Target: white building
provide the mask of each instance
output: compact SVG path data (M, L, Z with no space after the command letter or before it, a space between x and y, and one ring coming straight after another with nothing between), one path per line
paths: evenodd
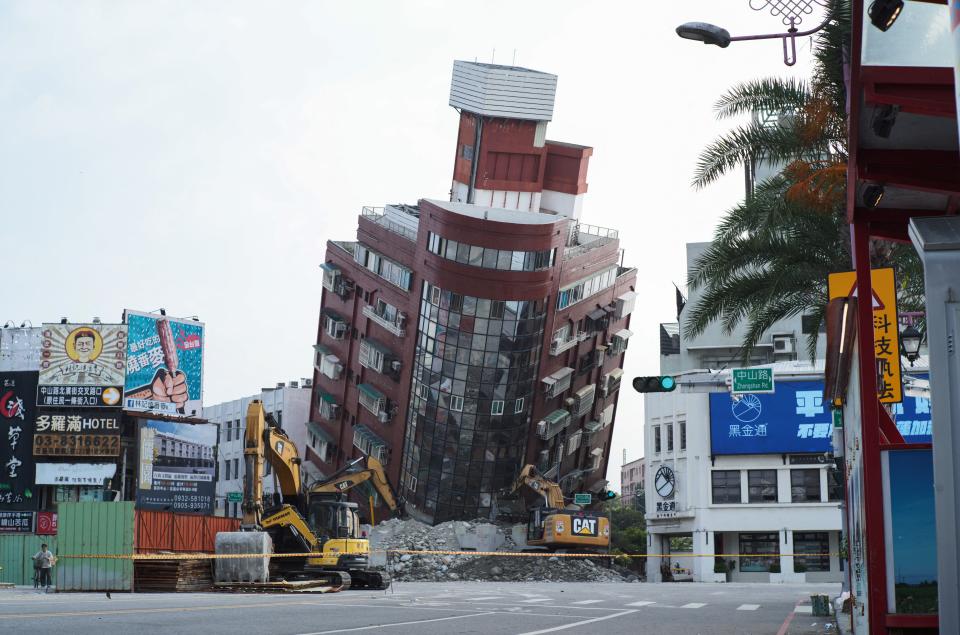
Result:
M303 458L308 441L308 424L312 389L310 379L302 382L278 383L275 388L265 388L258 394L214 405L204 406L204 414L210 421L219 425L218 468L215 515L238 517L242 515L240 501L227 498L238 498L242 491L244 470L243 439L246 428L246 412L250 403L257 399L262 400L266 412L271 413L287 435L295 442ZM265 467L263 483L265 496L276 492L269 463ZM304 460L304 470L310 472Z
M632 509L636 508L639 509L637 500L642 499L645 489L646 463L643 457L630 462L624 463L621 467L621 503L624 507Z
M661 326L661 373L681 374L675 392L645 394L645 490L649 556L647 560L647 580L663 581L662 570L668 567L674 580L714 581L728 578L714 569L731 568L729 579L736 581L841 581L842 575L840 551L842 480L830 453L832 430L830 409L822 403L823 365L804 362L808 320L803 315L779 322L766 333L746 364L740 361L743 327L727 335L717 323L696 338L683 337L683 312L678 323ZM735 400L729 392L730 367L763 366L774 370L777 390L773 395L751 395ZM696 243L687 245L688 266L692 265L708 244ZM826 338L821 334L817 357L822 359ZM694 305L698 298L694 292L687 305ZM679 352L674 335L679 332Z

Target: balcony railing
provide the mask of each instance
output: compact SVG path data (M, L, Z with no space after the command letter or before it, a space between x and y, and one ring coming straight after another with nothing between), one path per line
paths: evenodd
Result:
M589 332L581 331L566 340L560 341L552 341L550 349L550 355L555 356L574 347L579 343L588 339L591 335Z
M382 207L377 207L363 206L361 216L382 227L407 239L415 242L417 237L417 233L409 228L395 222L388 220L385 215Z
M375 308L370 305L363 305L362 314L375 322L390 332L399 337L405 337L405 329L398 323L390 320L383 316L377 313Z

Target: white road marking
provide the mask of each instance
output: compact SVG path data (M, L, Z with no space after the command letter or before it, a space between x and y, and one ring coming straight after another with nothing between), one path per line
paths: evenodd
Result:
M803 606L797 605L794 609L794 613L803 614L812 614L812 605Z
M585 600L573 602L570 604L578 605L582 605L598 603L602 602L604 600L598 600L595 599L591 600Z
M467 602L468 601L479 601L495 599L500 599L504 596L483 596L481 597L469 598L465 598Z
M742 604L735 610L746 611L753 611L758 609L761 606L757 604Z
M551 601L551 598L533 598L535 599L522 600L519 602L524 603L531 603L544 602Z
M681 606L680 608L695 609L701 608L707 604L705 603L699 603L695 602L693 603L689 603Z
M635 608L596 618L575 622L560 626L541 630L527 632L518 635L540 635L577 627L593 623L616 618L636 612Z
M639 602L635 602L627 604L627 606L631 606L642 607L652 605L656 603L657 602L651 601L637 601Z
M314 632L301 634L302 635L324 635L336 633L354 632L367 630L380 629L419 624L445 621L468 618L491 615L496 614L491 612L483 612L464 615L451 616L439 618L403 622L380 624L368 626Z

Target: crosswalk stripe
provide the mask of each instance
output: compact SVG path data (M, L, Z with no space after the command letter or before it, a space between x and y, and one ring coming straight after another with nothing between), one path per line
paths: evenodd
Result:
M746 611L750 611L757 610L760 605L756 604L744 604L739 606L736 610Z
M577 605L581 605L592 604L602 602L602 600L598 600L594 599L592 600L584 600L580 601L572 602L572 604Z
M641 607L651 605L656 603L653 601L640 601L636 602L630 603L626 606L630 606Z
M696 609L701 608L707 604L705 603L699 603L695 602L693 603L689 603L681 606L680 608Z
M551 598L535 598L533 599L523 600L520 602L527 603L531 603L542 602L551 601Z

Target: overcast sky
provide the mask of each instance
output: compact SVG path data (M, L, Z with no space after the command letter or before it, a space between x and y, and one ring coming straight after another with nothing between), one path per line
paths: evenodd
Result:
M724 50L677 38L676 24L697 19L724 25L733 35L781 30L779 18L751 11L746 0L666 2L499 1L367 2L46 2L33 0L0 4L0 259L4 278L0 321L119 320L124 308L200 317L207 324L204 399L209 404L255 393L263 386L310 376L321 291L320 264L327 239L353 239L361 206L448 196L458 116L447 104L453 59L516 64L559 75L556 105L547 138L593 146L583 222L619 229L627 264L637 266L639 300L626 365L627 377L658 372L658 322L675 320L673 283L685 278L684 242L708 240L719 216L742 195L743 179L738 173L699 193L689 186L698 151L729 124L715 122L711 106L720 92L739 81L774 74L805 73L809 67L809 40L804 42L797 67L783 67L779 41L736 43ZM630 461L642 456L642 397L626 389L621 394L609 476L616 485L624 448Z

